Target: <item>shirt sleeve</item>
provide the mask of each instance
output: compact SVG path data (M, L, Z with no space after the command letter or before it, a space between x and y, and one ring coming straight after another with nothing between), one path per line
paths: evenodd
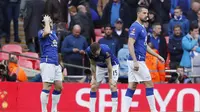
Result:
M106 45L104 46L105 56L104 55L105 59L109 58L111 54L111 50L108 45ZM107 55L108 54L110 55Z
M39 39L43 37L44 36L42 36L44 31L42 30L41 29L38 33L38 37Z
M140 29L135 25L131 26L129 29L129 33L128 31L129 38L132 38L136 40L138 38L140 31Z

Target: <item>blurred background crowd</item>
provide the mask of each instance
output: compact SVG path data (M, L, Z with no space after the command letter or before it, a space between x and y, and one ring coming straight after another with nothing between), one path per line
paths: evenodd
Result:
M86 70L85 71L78 67L67 66L65 63L79 66L89 67L89 62L84 51L91 43L98 42L101 44L107 44L115 55L117 56L120 62L120 76L119 80L122 82L127 82L127 74L128 70L126 62L129 55L127 42L128 40L128 34L130 25L136 20L137 16L136 10L138 6L143 6L149 8L149 20L144 25L148 33L148 45L163 57L166 61L166 63L160 63L158 59L152 56L147 53L146 63L150 71L152 78L155 83L162 83L166 82L171 83L199 83L200 73L199 45L200 9L200 0L0 0L0 34L2 50L5 45L13 44L13 42L20 45L24 42L26 47L21 46L26 52L35 53L39 56L40 52L39 42L37 37L39 29L42 29L41 21L44 14L48 14L52 18L54 23L53 28L56 32L59 39L59 46L58 50L60 55L60 62L64 63L62 68L66 68L67 75L78 76L91 73ZM7 66L14 62L9 59L21 61L19 57L11 57L8 59ZM80 82L88 82L90 79L90 75L86 75ZM10 76L4 75L5 80L10 80ZM21 33L18 33L23 29L24 36L20 37ZM199 76L199 78L191 79L192 75ZM165 70L175 70L175 72L169 73ZM14 74L18 77L18 70L16 69ZM39 66L34 64L39 64L36 60L32 66ZM23 80L27 80L25 75L23 75ZM13 72L8 69L8 74ZM73 27L78 24L81 27ZM166 80L166 76L170 76L170 78ZM15 79L19 81L21 79L15 78ZM0 60L4 63L4 59ZM14 63L19 64L19 63L15 61Z

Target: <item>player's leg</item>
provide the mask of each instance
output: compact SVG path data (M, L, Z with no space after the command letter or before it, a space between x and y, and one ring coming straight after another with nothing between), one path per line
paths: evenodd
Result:
M151 76L149 72L149 70L144 62L142 65L141 63L142 69L143 67L142 73L143 75L145 80L143 81L146 88L146 94L147 100L149 104L149 106L151 110L151 112L157 112L155 103L154 92L154 86L152 81Z
M107 71L103 70L105 69L97 66L96 69L96 80L93 76L92 79L91 84L90 99L90 104L89 108L90 112L97 112L95 111L96 101L96 93L99 87L101 81L103 80L105 72Z
M40 95L41 104L42 112L47 112L47 107L49 95L49 92L52 84L47 82L43 82L43 88Z
M138 85L137 80L137 79L135 71L133 69L134 66L133 61L128 61L128 86L127 90L125 94L124 102L123 102L124 104L122 105L124 105L122 110L124 111L122 112L129 112L130 107L132 102L132 98L134 94L137 87L137 83Z
M149 106L151 110L151 112L157 112L155 103L154 90L153 82L151 80L149 81L144 81L144 84L146 88L146 96Z
M40 66L41 73L43 84L43 88L41 92L40 97L41 102L42 112L47 112L47 108L46 107L48 103L48 100L49 92L53 83L54 83L54 76L55 70L52 66L54 65L51 64L44 63L40 64Z
M119 75L119 65L115 65L114 67L113 65L112 71L113 69L112 76L112 81L114 82L109 82L110 89L111 89L112 103L112 112L117 112L118 100L117 84L117 83Z
M52 94L52 107L51 112L57 112L57 106L60 100L60 98L63 86L62 85L62 70L60 69L63 69L59 66L56 66L55 80L54 84L55 86L54 90Z

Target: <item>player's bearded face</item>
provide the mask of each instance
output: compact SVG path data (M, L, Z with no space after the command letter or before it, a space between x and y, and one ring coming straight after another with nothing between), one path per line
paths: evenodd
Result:
M148 10L146 9L142 9L141 13L140 14L140 18L142 22L147 22L148 20Z

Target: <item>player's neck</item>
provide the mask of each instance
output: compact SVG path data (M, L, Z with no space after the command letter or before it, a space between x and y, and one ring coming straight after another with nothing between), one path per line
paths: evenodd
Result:
M143 25L143 22L139 19L135 20L142 25Z
M158 37L155 33L151 34L153 35L153 37L157 39Z

